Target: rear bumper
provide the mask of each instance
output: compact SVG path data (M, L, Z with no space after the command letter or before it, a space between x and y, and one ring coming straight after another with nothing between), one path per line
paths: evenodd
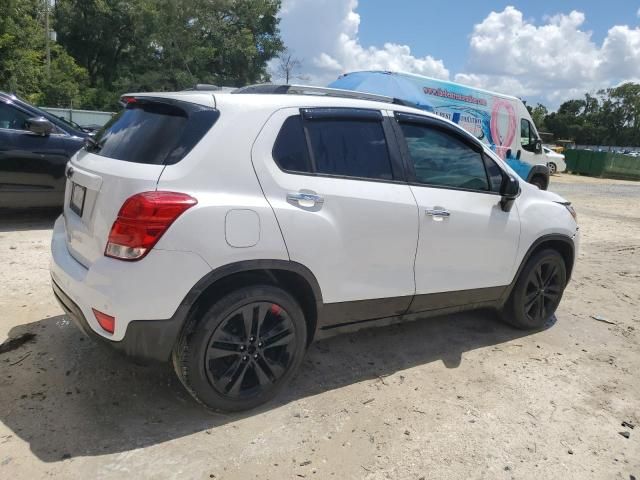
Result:
M93 339L117 350L132 358L142 361L167 361L170 357L174 345L184 322L184 316L165 320L156 320L134 321L130 322L126 334L121 341L112 341L96 333L90 326L80 308L52 279L52 287L55 297L67 315L85 335Z
M66 232L64 218L60 217L55 223L51 246L51 260L50 269L54 294L69 317L88 335L140 360L167 360L184 323L188 310L184 301L192 287L210 271L210 267L199 256L189 252L155 250L139 262L124 262L104 257L97 260L88 268L77 262L66 247ZM115 317L115 330L112 335L101 328L92 312L93 308Z

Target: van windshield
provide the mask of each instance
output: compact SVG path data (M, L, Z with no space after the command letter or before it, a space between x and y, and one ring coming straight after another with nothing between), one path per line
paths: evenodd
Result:
M95 138L88 141L87 151L109 158L137 163L163 165L175 164L184 158L213 125L219 116L219 112L215 109L195 104L167 99L144 98L129 98L125 109L112 118L97 134Z

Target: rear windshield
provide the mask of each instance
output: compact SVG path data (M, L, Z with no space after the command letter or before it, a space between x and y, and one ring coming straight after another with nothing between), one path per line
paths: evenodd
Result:
M130 99L125 109L112 118L86 147L88 151L109 158L137 163L170 165L181 161L213 125L219 116L219 112L212 108L185 102L161 99L137 98Z

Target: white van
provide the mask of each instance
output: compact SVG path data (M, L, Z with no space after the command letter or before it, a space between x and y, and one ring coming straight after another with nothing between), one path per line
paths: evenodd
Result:
M328 86L331 88L353 90L389 96L448 119L459 125L489 146L517 172L520 177L544 190L548 187L549 175L541 140L531 117L523 102L518 98L475 88L455 83L407 73L383 71L362 71L344 74Z

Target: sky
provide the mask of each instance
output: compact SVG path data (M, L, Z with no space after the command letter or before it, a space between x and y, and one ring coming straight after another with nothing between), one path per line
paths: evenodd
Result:
M346 72L372 69L402 71L445 79L520 97L533 104L539 101L553 110L564 101L630 80L640 81L640 1L626 0L555 0L518 1L372 0L283 0L280 27L284 43L303 63L301 71L305 82L324 86Z

